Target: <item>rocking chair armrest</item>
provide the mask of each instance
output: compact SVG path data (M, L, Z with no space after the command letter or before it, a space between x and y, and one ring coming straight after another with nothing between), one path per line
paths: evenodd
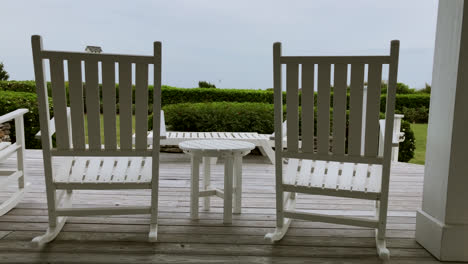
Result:
M25 114L29 112L29 110L24 108L22 108L14 111L1 116L0 117L0 124L4 123L11 120L24 115Z
M55 120L53 116L49 122L49 128L50 136L51 136L56 133ZM70 109L71 108L67 107L67 121L69 125L71 121L71 114ZM36 139L40 140L41 138L41 131L39 130L35 136Z

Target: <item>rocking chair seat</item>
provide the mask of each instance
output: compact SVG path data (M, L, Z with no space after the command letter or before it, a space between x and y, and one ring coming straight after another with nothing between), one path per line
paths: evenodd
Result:
M301 159L289 159L288 165L286 171L283 182L285 191L289 191L313 194L321 194L342 196L346 196L351 198L375 199L379 197L381 185L382 171L381 165L373 164L326 161Z
M147 188L151 183L152 176L151 169L152 164L151 157L75 157L73 158L65 158L55 169L55 175L54 182L58 189L65 189L73 185L73 188L88 189L101 189L111 185L114 189L118 184L121 189L143 188Z

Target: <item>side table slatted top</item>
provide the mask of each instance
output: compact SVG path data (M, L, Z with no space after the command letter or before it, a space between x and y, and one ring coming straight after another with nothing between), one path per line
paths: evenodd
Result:
M249 151L255 148L255 145L251 143L242 141L226 140L192 140L190 141L186 141L179 143L179 146L182 150L191 152L196 151L211 151L230 152L228 151L236 152L240 152Z

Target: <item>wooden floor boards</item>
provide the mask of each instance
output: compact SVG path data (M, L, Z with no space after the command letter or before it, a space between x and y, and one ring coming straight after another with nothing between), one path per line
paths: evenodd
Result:
M159 242L153 244L146 242L149 228L149 215L93 217L71 217L55 241L42 248L35 248L30 242L32 238L45 232L47 225L47 210L41 152L36 150L28 150L26 154L26 176L29 183L28 193L18 206L0 219L0 263L216 263L381 263L376 254L373 230L362 228L322 223L314 223L294 220L289 232L281 242L272 245L262 237L275 227L274 168L263 156L246 156L243 167L243 210L241 215L233 215L233 223L227 226L222 223L222 199L212 198L212 211L206 212L200 207L200 221L191 221L189 213L189 193L190 167L189 158L183 154L161 154ZM391 263L409 264L414 263L440 263L415 241L415 212L421 203L424 166L394 162L392 169L388 226L388 246L391 252ZM296 207L308 211L364 217L373 215L374 206L372 202L347 199L300 195ZM149 204L149 191L78 191L75 201L89 206L96 205L119 206L129 204ZM212 167L212 183L222 186L223 161ZM11 159L0 166L12 166L15 160ZM0 193L0 200L6 199L8 194Z

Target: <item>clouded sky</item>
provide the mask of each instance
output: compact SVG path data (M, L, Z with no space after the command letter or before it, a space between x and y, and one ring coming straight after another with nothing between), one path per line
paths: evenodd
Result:
M0 21L3 26L0 41L0 58L13 80L33 80L33 71L30 38L33 34L42 35L45 49L81 51L88 45L102 46L104 52L152 55L152 41L162 41L163 53L163 84L181 87L196 87L199 80L205 80L224 88L245 88L262 89L272 87L272 44L276 41L283 42L283 55L387 55L391 39L401 40L399 80L419 89L431 81L437 11L437 0L304 0L270 1L265 0L207 1L184 0L158 1L141 0L129 1L117 0L113 1L15 0L2 0Z

